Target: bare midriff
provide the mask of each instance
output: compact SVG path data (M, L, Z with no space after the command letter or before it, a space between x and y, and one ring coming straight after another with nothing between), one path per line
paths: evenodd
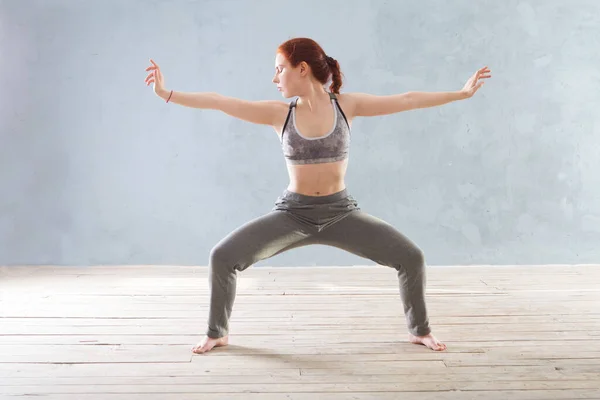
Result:
M309 196L326 196L341 191L345 189L345 176L348 164L348 159L340 161L320 164L287 165L290 181L287 190Z

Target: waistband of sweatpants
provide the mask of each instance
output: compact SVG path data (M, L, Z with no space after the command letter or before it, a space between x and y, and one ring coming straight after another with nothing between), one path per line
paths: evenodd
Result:
M347 189L343 189L343 190L329 195L321 196L312 196L284 190L283 197L300 203L309 204L325 204L335 202L348 197L348 193Z

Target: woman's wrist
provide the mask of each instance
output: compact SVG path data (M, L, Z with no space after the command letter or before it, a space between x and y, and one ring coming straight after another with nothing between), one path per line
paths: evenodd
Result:
M173 91L171 90L163 89L156 93L161 98L166 101L171 97Z

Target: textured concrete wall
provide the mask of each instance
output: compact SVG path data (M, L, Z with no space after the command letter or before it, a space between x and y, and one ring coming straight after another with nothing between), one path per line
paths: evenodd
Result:
M150 56L161 63L169 89L214 92L253 100L282 98L271 82L276 45L294 36L309 36L320 42L328 53L339 60L346 78L344 90L386 94L414 91L458 90L477 68L489 64L494 76L473 99L439 107L355 121L347 185L364 210L388 221L414 240L424 251L430 265L469 264L593 263L600 260L600 114L597 107L600 90L600 2L594 1L386 1L154 1L0 0L0 265L29 264L206 264L210 248L222 237L241 224L268 211L287 184L287 172L276 135L270 128L249 124L214 111L193 110L161 102L143 82ZM314 245L284 253L258 265L326 265L373 264L337 249Z

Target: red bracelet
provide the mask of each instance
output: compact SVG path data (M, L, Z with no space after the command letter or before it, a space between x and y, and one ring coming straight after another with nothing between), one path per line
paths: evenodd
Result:
M166 101L167 104L171 98L172 94L173 94L173 90L171 90L170 94L167 100Z

